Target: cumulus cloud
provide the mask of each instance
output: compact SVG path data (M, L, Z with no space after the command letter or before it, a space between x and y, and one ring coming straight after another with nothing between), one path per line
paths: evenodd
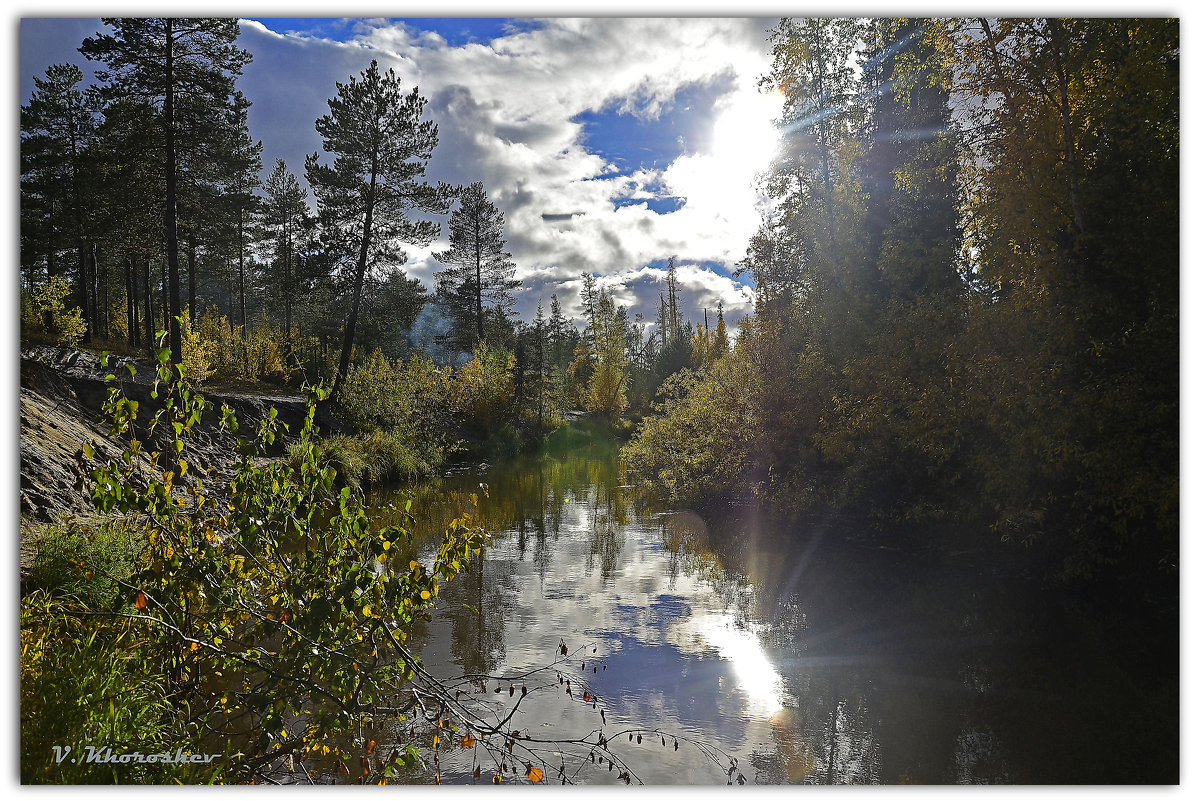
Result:
M696 85L717 87L714 115L739 118L769 62L765 19L543 19L510 28L492 41L452 44L441 34L387 19L324 20L315 33L276 33L258 21L242 20L240 44L254 54L238 85L253 103L249 120L255 137L263 141L265 170L279 157L301 178L304 156L322 149L313 125L340 83L363 70L374 57L382 68L393 68L407 90L416 86L429 99L428 114L439 125L440 143L429 166L429 178L461 185L479 180L505 215L507 243L527 287L518 310L529 318L540 295L558 294L569 312L578 313L578 276L587 270L621 286L622 301L652 320L656 275L643 267L673 254L680 256L685 294L701 305L722 300L735 318L748 307L749 287L706 267L712 262L730 268L741 258L759 219L749 165L728 149L683 150L668 164L628 168L587 147L581 114L621 114L649 123L672 109L681 90ZM446 218L441 242L428 248L411 248L405 270L430 285L439 266L431 254L446 245Z
M750 171L728 153L685 152L666 167L621 174L609 160L585 147L583 124L574 118L585 112L623 113L648 122L668 110L682 88L716 79L726 87L713 113L731 113L738 98L753 94L757 78L767 67L765 21L746 19L601 19L546 19L530 30L517 30L488 42L450 46L442 36L384 20L354 20L354 34L346 43L299 35L277 36L257 23L245 22L244 43L257 55L244 80L268 151L313 152L319 144L312 127L336 86L375 59L429 98L428 114L439 124L440 143L429 169L430 178L463 184L479 179L506 216L506 237L527 290L519 307L524 316L532 313L540 294L558 294L570 312L577 313L576 278L584 271L614 279L674 253L691 264L713 262L731 266L741 258L758 218ZM680 276L690 293L715 307L714 291L731 311L745 310L748 286L694 266ZM406 270L429 283L438 268L430 254L441 246L412 250ZM675 198L674 211L654 211L641 201L664 197ZM625 295L635 311L650 311L652 301ZM640 276L624 287L645 289Z

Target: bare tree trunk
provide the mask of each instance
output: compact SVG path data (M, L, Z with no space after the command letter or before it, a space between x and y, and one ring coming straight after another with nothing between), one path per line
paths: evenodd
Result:
M143 287L144 293L144 319L146 335L146 340L144 344L148 352L152 353L155 343L155 331L153 307L151 275L152 269L150 258L145 258Z
M168 279L168 297L164 300L167 310L170 349L172 362L179 365L182 360L180 323L178 318L181 313L177 226L177 159L175 139L174 106L174 79L173 20L167 18L165 22L165 95L163 112L164 120L166 160L166 205L165 218L167 253L166 271Z
M196 268L196 252L195 235L193 231L188 231L188 245L187 249L188 271L188 317L192 328L196 325L197 307Z
M334 404L336 400L349 366L358 318L364 280L368 265L368 258L371 242L375 194L379 168L378 154L374 152L372 162L369 190L365 205L365 215L356 273L353 299L346 325L343 346L332 390L329 398Z
M139 344L139 324L133 261L127 254L124 259L124 269L126 300L128 345L132 348L136 348Z

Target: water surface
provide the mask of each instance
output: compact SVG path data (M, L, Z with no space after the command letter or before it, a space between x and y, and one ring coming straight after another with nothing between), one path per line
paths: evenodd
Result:
M445 588L431 622L418 634L423 660L438 675L519 676L557 660L561 641L569 648L569 662L515 683L529 687L512 725L533 738L574 738L604 731L637 778L649 784L723 784L742 775L748 783L1087 783L1179 781L1176 660L1160 669L1100 621L1052 613L1065 602L982 557L883 547L882 541L831 523L795 531L741 509L711 519L688 510L639 508L619 477L616 446L599 442L567 453L466 470L413 488L412 511L427 530L469 508L469 495L488 485L478 517L495 537L480 561ZM443 782L470 783L478 750L448 752L442 765ZM513 707L505 684L488 682L485 700L497 717ZM602 765L576 774L585 783L617 781ZM404 499L412 490L374 495L377 506ZM596 708L580 699L585 689L596 695ZM556 681L570 682L571 696Z

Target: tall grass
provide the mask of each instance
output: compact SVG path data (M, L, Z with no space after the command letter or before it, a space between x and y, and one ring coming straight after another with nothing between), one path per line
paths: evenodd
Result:
M82 784L202 782L219 778L220 764L194 765L168 763L88 761L86 748L109 749L115 754L195 752L199 749L196 732L188 731L179 721L163 668L165 656L153 650L119 582L129 579L144 545L143 533L116 520L97 527L49 526L41 533L29 578L35 588L20 600L20 659L21 779L23 783Z

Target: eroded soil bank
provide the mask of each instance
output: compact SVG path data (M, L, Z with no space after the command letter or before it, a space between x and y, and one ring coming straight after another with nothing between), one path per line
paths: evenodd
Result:
M79 472L77 456L85 442L91 442L99 459L119 453L124 446L108 435L111 426L103 419L102 406L112 383L104 378L114 373L128 398L139 402L138 423L147 424L157 407L151 394L155 368L149 360L113 357L105 368L97 354L81 350L38 346L22 351L20 367L20 494L22 575L33 553L31 539L39 524L55 523L71 516L84 519L93 513L89 500L76 489ZM296 432L305 412L305 396L284 388L249 392L228 388L202 389L203 396L218 410L225 403L235 411L244 435L274 407L280 420ZM188 461L197 469L211 468L217 476L231 469L235 458L235 437L218 429L219 411L208 411L194 438ZM321 412L318 423L323 432L340 430L338 422ZM285 441L274 447L273 457L284 453ZM134 378L124 366L131 362L137 371Z

